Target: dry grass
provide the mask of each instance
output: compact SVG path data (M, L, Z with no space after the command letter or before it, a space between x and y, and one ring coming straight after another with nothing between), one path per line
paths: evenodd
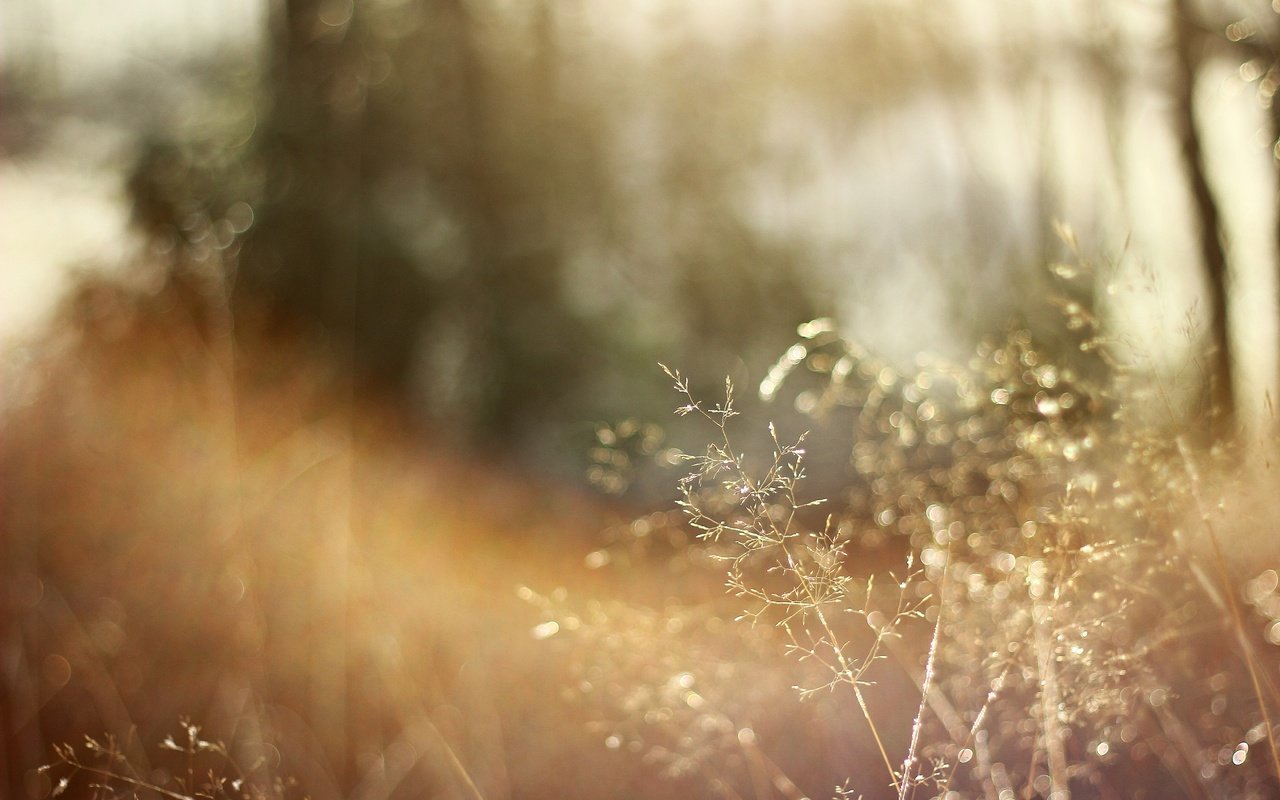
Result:
M701 772L725 796L799 797L785 771L761 780L750 755L734 758L735 744L785 749L790 730L762 742L748 723L752 699L732 694L746 684L744 661L771 647L794 658L790 665L761 657L770 672L787 674L815 719L831 713L862 721L862 730L846 730L861 755L845 752L847 781L836 790L838 796L959 797L1269 797L1280 788L1271 706L1277 702L1275 636L1275 572L1262 563L1230 562L1218 529L1241 530L1248 506L1227 507L1222 488L1239 475L1240 446L1206 439L1202 426L1183 422L1161 378L1121 362L1078 286L1089 270L1067 270L1056 302L1064 318L1049 344L1021 325L985 345L964 365L923 358L913 372L901 372L842 337L827 319L810 322L759 388L766 400L788 392L815 427L808 437L784 440L770 423L762 448L739 445L733 385L715 405L699 400L679 372L667 370L683 403L676 413L702 418L711 444L685 457L690 471L680 482L687 567L721 575L729 596L670 600L659 618L737 619L744 640L715 657L667 646L686 655L665 684L624 657L613 663L599 651L643 614L595 611L571 626L591 653L584 690L617 719L608 742L646 753L675 773ZM806 495L807 444L818 441L828 452L843 428L848 472L842 488L825 501ZM576 619L563 603L538 599L550 619ZM637 538L654 538L680 523L643 524ZM601 693L595 685L611 681L632 691ZM886 563L903 557L907 568L886 573ZM1245 598L1264 615L1246 613Z
M12 796L513 797L979 797L1270 797L1279 787L1271 729L1280 624L1276 564L1239 558L1241 529L1266 526L1266 497L1247 505L1229 494L1238 452L1176 422L1170 389L1120 362L1069 283L1058 303L1066 322L1051 341L1018 325L960 365L925 359L908 372L878 360L822 320L811 322L759 387L766 399L789 398L810 420L807 438L758 423L732 389L708 404L672 369L685 420L699 421L710 444L683 455L678 506L596 531L614 511L560 488L528 483L419 437L395 412L350 394L330 355L299 338L242 330L234 343L215 302L177 281L143 292L86 280L9 395L4 444L4 786ZM600 428L645 458L673 459L659 430ZM164 733L184 714L200 722L167 740ZM591 454L596 466L627 467L603 452Z
M394 409L345 394L330 354L304 339L242 330L233 350L205 300L176 281L141 291L87 278L68 302L48 336L26 348L27 366L8 384L0 460L4 488L0 522L1 796L46 797L63 777L72 777L65 796L93 797L87 768L99 762L78 743L115 741L133 770L120 773L175 792L168 752L154 750L182 716L202 726L201 740L223 743L235 764L260 765L259 787L292 776L299 796L377 798L470 796L471 784L485 797L591 797L649 783L642 766L598 770L592 758L566 764L565 752L593 752L582 718L562 712L556 699L563 671L528 634L535 615L514 595L517 583L554 583L593 593L602 585L567 553L592 537L611 510L565 487L537 483L423 437ZM83 770L39 773L63 743L77 744ZM102 796L155 796L143 787L117 786Z

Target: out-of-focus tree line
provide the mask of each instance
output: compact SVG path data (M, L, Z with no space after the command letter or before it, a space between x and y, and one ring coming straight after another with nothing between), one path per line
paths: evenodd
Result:
M690 374L756 378L804 319L832 311L851 318L855 335L896 327L978 334L1020 310L1034 318L1044 265L1063 255L1051 225L1056 217L1072 223L1093 252L1119 253L1135 224L1134 133L1153 92L1163 109L1159 127L1181 160L1165 164L1189 202L1187 233L1201 263L1207 372L1219 407L1233 407L1228 311L1229 231L1216 198L1232 189L1209 175L1197 102L1207 68L1227 62L1269 103L1275 82L1274 11L1261 5L1175 2L1162 9L1083 4L1054 35L1052 9L1007 4L980 12L960 2L922 10L891 2L823 11L821 23L804 25L786 8L762 1L708 23L706 11L656 4L648 16L588 2L487 3L458 0L287 0L269 5L259 65L203 64L204 92L221 104L205 126L166 126L159 114L128 182L135 220L177 277L197 275L201 290L232 302L238 336L300 334L351 367L352 390L400 399L429 427L470 444L503 443L504 451L572 460L594 421L664 416L669 401L653 364L674 359Z
M979 0L789 3L784 0L279 0L262 4L260 47L206 51L181 66L139 48L112 77L59 88L59 64L33 47L3 61L4 169L62 137L74 151L100 131L81 117L124 133L109 166L128 162L125 198L142 245L133 274L81 278L31 356L33 378L5 383L1 557L6 651L1 727L11 732L0 780L15 795L47 745L105 727L119 732L214 708L226 729L242 718L273 718L290 748L282 760L320 797L348 796L367 764L441 707L501 718L510 732L478 735L470 763L532 796L597 796L633 780L616 765L559 748L563 731L587 729L545 703L549 681L527 679L530 641L509 585L539 557L546 584L563 581L559 550L542 544L597 536L599 509L573 511L562 495L493 478L492 461L510 458L544 473L582 475L589 459L606 489L625 488L628 468L680 441L646 422L679 425L659 360L692 377L697 398L715 398L726 371L737 381L742 405L805 320L825 314L895 367L924 347L967 359L974 340L1017 320L1056 359L1079 338L1054 331L1093 314L1156 350L1133 363L1177 372L1175 413L1216 403L1219 434L1260 391L1237 373L1257 332L1275 333L1276 252L1274 158L1280 26L1269 2ZM829 496L849 486L849 433L809 438L812 496ZM1098 278L1045 314L1052 265L1066 272L1093 261ZM476 703L461 702L471 684L420 689L418 666L438 657L441 675L493 660L474 676ZM61 0L10 0L3 35L12 36L32 9L84 15ZM441 772L383 795L413 797L448 783ZM422 456L418 431L458 445ZM669 494L667 474L634 482Z
M459 1L360 4L291 0L273 12L262 88L241 98L263 109L254 136L227 149L219 140L161 139L146 148L129 182L137 220L173 259L174 269L203 271L219 246L242 336L286 329L322 340L353 367L356 391L386 393L408 401L433 428L459 433L465 442L545 445L584 420L666 411L655 360L673 350L703 366L724 365L732 352L771 356L818 306L802 243L773 241L741 219L742 173L759 136L748 105L724 104L725 96L754 91L746 73L754 47L722 53L675 52L659 74L632 75L621 63L600 71L601 52L583 52L574 27L588 24L574 4L539 3L501 11ZM716 118L724 106L743 120Z

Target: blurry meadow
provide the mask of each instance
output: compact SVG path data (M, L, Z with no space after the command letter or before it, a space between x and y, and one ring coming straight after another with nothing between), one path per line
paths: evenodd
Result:
M1280 6L1260 0L526 0L150 0L132 3L8 0L0 23L0 798L868 798L1280 798L1280 556L1275 395L1280 368Z

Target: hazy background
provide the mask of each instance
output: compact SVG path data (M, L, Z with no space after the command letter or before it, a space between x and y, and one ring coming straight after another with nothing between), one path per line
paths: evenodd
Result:
M1173 119L1172 8L1163 3L936 2L925 12L911 3L769 2L343 3L113 4L13 1L4 12L5 105L3 331L10 340L50 308L72 266L116 269L187 223L218 225L234 205L251 222L236 238L237 290L318 328L355 327L367 378L389 385L429 420L518 436L546 458L576 421L652 416L653 361L755 379L805 317L830 314L873 349L904 363L924 348L953 356L1015 314L1040 315L1046 266L1065 256L1051 223L1068 223L1090 260L1115 265L1099 292L1118 332L1135 337L1157 364L1184 364L1191 346L1180 327L1203 287L1190 202ZM1256 411L1275 376L1275 220L1265 64L1207 47L1194 89L1210 176L1229 240L1242 407ZM1201 8L1207 36L1243 19L1266 38L1269 8L1225 2Z
M470 797L459 769L491 797L710 796L706 782L663 783L645 760L610 748L595 711L563 704L559 689L580 680L564 650L528 636L548 619L514 592L517 584L648 604L600 611L628 631L609 652L661 686L703 662L740 670L721 683L726 705L744 708L772 754L815 796L875 758L857 722L832 705L796 712L790 682L721 618L697 619L673 597L721 597L722 572L707 583L670 508L674 476L648 472L674 446L698 448L670 417L677 400L656 363L675 365L708 397L729 374L747 399L805 321L826 315L870 350L905 368L924 350L960 360L1013 321L1059 343L1058 275L1093 269L1082 296L1136 369L1155 371L1196 435L1210 428L1200 400L1225 386L1251 439L1271 425L1266 397L1277 377L1277 106L1280 24L1269 2L946 0L534 0L6 1L0 9L0 477L2 793L43 798L52 784L34 770L55 743L103 729L154 743L185 714L301 781L315 797ZM910 720L919 697L902 673L881 686L888 716ZM604 541L650 547L631 570L600 573ZM827 463L815 444L815 465L836 488L849 480L847 453ZM800 425L779 402L767 412L791 431ZM827 438L848 450L848 429Z

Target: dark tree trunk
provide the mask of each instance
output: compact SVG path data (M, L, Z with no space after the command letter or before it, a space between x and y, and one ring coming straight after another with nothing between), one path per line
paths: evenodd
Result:
M1204 268L1208 295L1209 337L1206 364L1211 432L1218 439L1230 436L1234 428L1235 405L1233 383L1233 368L1228 325L1228 267L1220 212L1209 185L1199 126L1195 116L1195 84L1202 53L1202 41L1193 18L1190 0L1174 0L1175 70L1173 80L1175 124L1197 221L1200 258Z
M1280 96L1273 94L1269 101L1269 115L1272 147L1271 156L1276 179L1276 192L1274 196L1273 208L1276 213L1274 236L1277 256L1280 257ZM1276 15L1271 48L1268 54L1271 62L1272 73L1280 73L1280 53L1276 53L1280 45L1280 15ZM1277 302L1277 312L1280 312L1280 302ZM1277 272L1280 273L1280 263L1277 263Z

